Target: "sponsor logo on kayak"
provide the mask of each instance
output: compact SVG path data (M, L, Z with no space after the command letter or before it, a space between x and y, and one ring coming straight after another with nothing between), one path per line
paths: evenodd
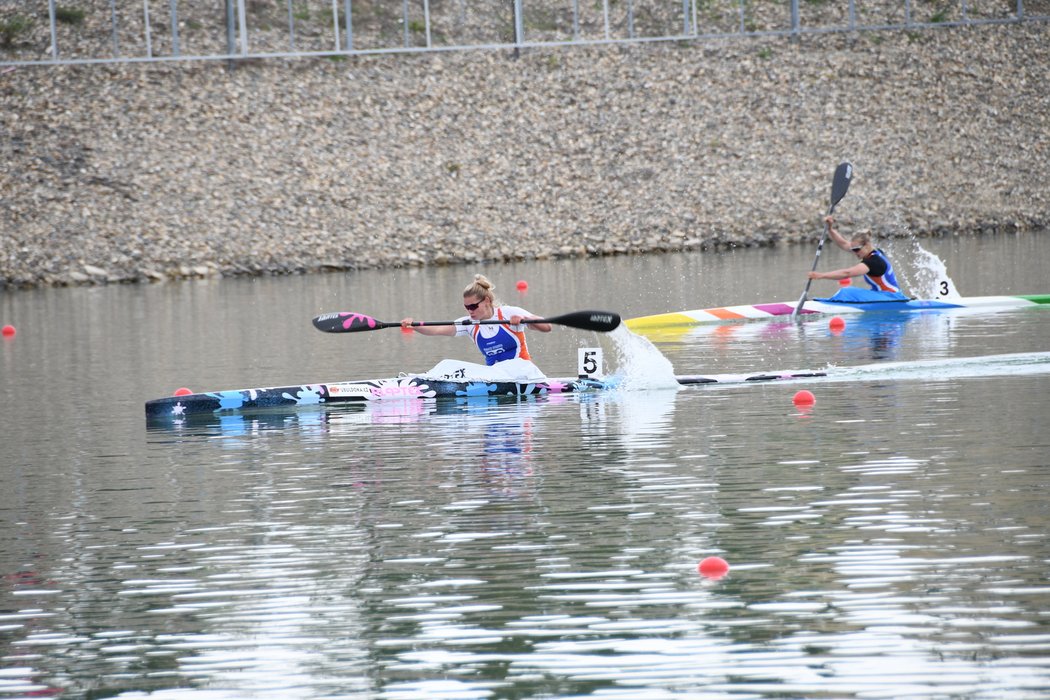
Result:
M340 384L328 384L328 395L331 397L348 397L359 396L365 398L371 396L374 387L366 384L344 383Z
M423 396L426 387L408 384L400 385L386 385L378 387L370 387L370 391L371 395L381 398L385 398L406 397L411 398Z

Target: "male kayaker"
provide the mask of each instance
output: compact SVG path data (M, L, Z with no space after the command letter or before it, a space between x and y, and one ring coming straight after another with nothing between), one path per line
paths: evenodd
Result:
M838 280L862 276L872 290L883 292L898 293L900 289L891 264L884 252L874 247L869 232L859 230L848 242L834 227L834 217L829 215L824 218L831 237L837 246L848 252L854 253L861 261L853 266L827 272L812 271L807 274L810 279L831 279Z
M486 365L491 366L499 364L515 377L542 378L543 374L532 361L526 344L524 320L534 320L542 318L516 306L502 305L495 297L493 284L481 274L475 274L473 282L463 290L463 303L469 315L458 318L455 326L412 326L413 318L406 318L401 321L402 328L412 328L415 332L425 335L456 336L470 336L484 356ZM553 326L548 323L529 323L529 328L544 332L550 332ZM502 323L481 325L473 322L498 319Z

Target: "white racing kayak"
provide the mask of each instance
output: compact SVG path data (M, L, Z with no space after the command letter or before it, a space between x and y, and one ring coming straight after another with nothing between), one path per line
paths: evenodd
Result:
M996 296L982 296L935 300L883 298L873 295L867 300L862 300L859 295L854 294L851 300L832 298L807 300L803 304L800 315L818 315L851 314L877 312L902 312L906 313L946 311L956 309L979 309L998 310L1050 304L1050 295ZM684 327L725 322L781 318L785 320L795 311L796 305L787 301L760 304L717 307L665 313L628 319L623 321L631 331L641 333L674 327ZM865 290L853 289L854 293Z
M174 424L194 416L211 416L265 410L289 411L299 408L398 400L402 401L541 396L615 390L621 386L621 378L582 375L574 378L519 377L506 376L502 369L456 360L444 360L427 372L390 378L303 384L291 386L229 390L177 395L146 401L145 408L147 421L154 424ZM751 383L825 376L822 372L801 371L742 374L689 375L675 376L679 385ZM595 362L594 357L598 350L582 349L581 362Z

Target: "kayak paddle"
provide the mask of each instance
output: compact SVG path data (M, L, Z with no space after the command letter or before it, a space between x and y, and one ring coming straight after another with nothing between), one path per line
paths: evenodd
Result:
M315 317L312 322L317 329L329 333L339 333L368 331L401 326L400 322L383 322L362 314L351 312L334 312ZM617 313L603 311L578 311L544 319L523 320L522 324L545 323L562 325L584 330L603 332L610 332L620 325L621 319ZM417 321L412 323L412 327L425 326L438 326L507 324L507 320L490 320L476 321L466 320L462 321Z
M830 206L828 210L828 215L832 214L839 201L845 196L850 184L853 172L852 164L844 161L836 168L833 178ZM831 225L825 223L824 231L819 241L813 265L811 271L815 271L818 265L823 246ZM792 320L800 314L807 297L812 280L808 279L806 285L795 309L791 314Z

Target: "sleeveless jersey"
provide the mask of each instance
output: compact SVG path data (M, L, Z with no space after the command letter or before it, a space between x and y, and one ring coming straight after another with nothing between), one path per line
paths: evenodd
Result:
M895 276L892 266L887 256L880 250L876 249L861 261L869 268L869 273L863 276L871 289L876 291L899 292L900 288Z
M486 364L490 366L502 361L517 358L532 361L526 345L524 329L516 330L508 323L481 325L457 325L457 335L470 335L485 358ZM511 306L501 306L496 308L496 314L490 319L503 321L515 315L526 316L532 315L523 309ZM469 317L463 317L460 321L469 319Z

